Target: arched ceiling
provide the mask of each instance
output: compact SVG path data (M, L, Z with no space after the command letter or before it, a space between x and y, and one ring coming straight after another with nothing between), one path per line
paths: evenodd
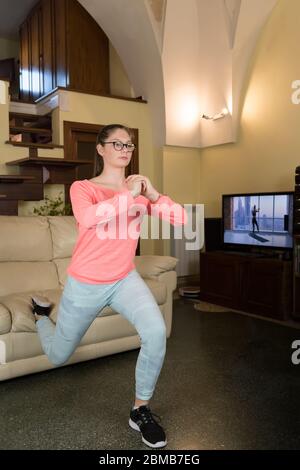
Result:
M148 3L141 0L80 0L80 2L99 24L110 40L117 52L122 62L135 93L135 96L143 96L148 102L151 110L154 142L157 146L161 146L165 144L165 104L163 76L160 52L154 30L149 15L149 7Z
M148 100L152 116L154 141L158 145L170 145L192 147L203 147L235 141L239 124L239 112L241 95L250 60L262 29L273 8L278 0L99 0L80 0L80 2L95 19L107 35L120 56L136 95L141 95ZM201 118L202 114L213 115L220 112L225 106L231 113L224 118L216 121L208 121Z

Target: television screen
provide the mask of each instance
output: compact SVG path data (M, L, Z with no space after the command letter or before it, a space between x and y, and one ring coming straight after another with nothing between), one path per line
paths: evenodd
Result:
M232 195L223 195L223 241L227 246L228 244L249 245L258 247L270 247L282 249L291 249L293 246L293 192L287 192L283 193L240 194Z

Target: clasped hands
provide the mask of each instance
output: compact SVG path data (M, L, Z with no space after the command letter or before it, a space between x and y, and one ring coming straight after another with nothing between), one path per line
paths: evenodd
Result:
M137 174L139 175L131 175L126 178L125 182L128 188L136 198L138 195L142 195L147 198L152 202L154 202L158 199L160 195L157 190L153 186L149 178L145 176Z

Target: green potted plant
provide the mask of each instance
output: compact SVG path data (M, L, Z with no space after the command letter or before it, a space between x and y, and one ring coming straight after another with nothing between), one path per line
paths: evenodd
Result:
M57 197L52 199L47 196L44 197L45 203L38 207L34 207L33 211L33 215L49 216L68 215L73 215L72 208L71 204L67 203L65 204L61 196L62 192L61 191Z

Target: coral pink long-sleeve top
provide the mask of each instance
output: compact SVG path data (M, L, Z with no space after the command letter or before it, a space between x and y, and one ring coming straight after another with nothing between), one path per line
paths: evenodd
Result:
M153 203L141 195L134 198L129 190L116 191L86 179L75 181L70 188L70 195L73 213L77 222L78 236L73 251L71 261L66 272L80 281L95 284L105 284L112 283L126 276L131 270L135 269L134 258L140 233L140 225L144 214L151 215L168 221L174 226L186 224L188 219L186 210L180 205L171 200L168 196L162 195Z

